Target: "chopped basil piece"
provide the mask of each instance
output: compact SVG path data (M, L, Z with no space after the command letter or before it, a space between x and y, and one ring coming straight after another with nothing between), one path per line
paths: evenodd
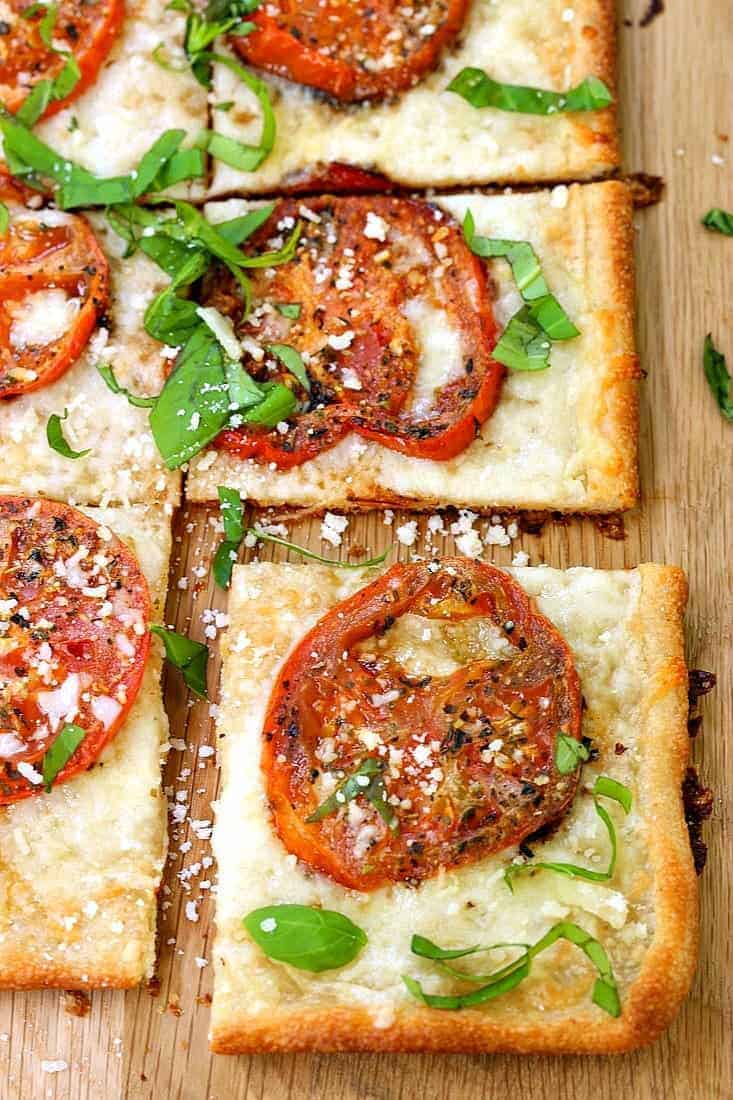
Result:
M247 528L258 540L273 543L309 559L324 564L339 568L352 569L358 569L375 567L383 563L391 552L391 546L382 554L366 561L357 563L346 562L327 558L298 545L265 532L256 527Z
M268 154L261 147L249 145L229 136L208 130L203 132L197 140L201 143L201 147L206 149L213 158L242 172L253 172L258 168Z
M224 529L224 539L217 549L213 565L213 571L216 584L225 589L229 587L234 563L240 546L246 534L244 523L244 510L239 490L220 485L217 490L220 504L220 513Z
M133 394L127 389L121 386L117 380L111 365L103 364L97 364L96 368L107 386L113 393L124 396L130 405L144 408L154 406L157 399L153 397L146 397Z
M81 458L90 453L91 448L78 451L73 450L64 437L63 433L62 422L68 418L68 409L65 408L62 415L52 413L49 417L46 428L47 442L52 449L65 458L76 460Z
M214 109L221 112L228 112L234 105L234 101L223 101L219 103L214 105Z
M262 128L259 144L255 146L238 143L229 144L231 138L222 143L214 142L214 149L210 149L212 156L231 164L233 160L227 160L227 155L233 157L235 161L246 157L250 167L240 169L246 171L253 171L261 165L273 149L276 136L276 120L267 84L229 57L212 53L200 53L198 65L207 67L210 74L210 67L213 62L223 65L235 74L254 94L259 102L262 113ZM239 163L234 162L233 167L239 167ZM233 150L235 144L238 151Z
M54 780L72 756L86 735L86 731L74 724L66 724L62 728L43 756L42 765L42 773L46 793L50 792Z
M67 54L64 66L54 79L44 79L35 84L14 117L23 125L27 127L33 126L45 111L50 102L66 98L74 88L81 75L79 67L73 55Z
M532 873L537 870L549 870L572 877L594 882L605 882L611 880L615 871L617 855L617 842L615 829L611 818L599 801L599 797L608 798L620 804L626 814L630 812L632 801L631 791L622 784L606 776L601 776L596 779L593 791L595 809L607 831L611 848L611 854L607 871L595 871L565 862L537 862L531 861L521 864L512 864L504 871L504 878L509 888L513 891L513 880L518 876L528 872Z
M529 306L521 308L510 320L492 352L493 358L509 368L518 371L537 371L549 368L550 339L533 318Z
M258 6L259 0L252 3L247 0L221 0L221 2L209 2L204 11L196 10L188 0L172 0L168 8L186 13L187 19L184 34L184 48L195 77L205 87L211 87L211 64L206 52L215 39L226 34L245 35L255 29L255 23L242 19L244 15L251 14Z
M439 967L446 969L466 982L483 982L480 987L466 994L450 996L431 995L425 992L418 981L403 975L403 982L411 995L430 1007L448 1010L456 1010L487 1002L514 988L530 974L532 961L535 957L561 939L568 941L582 950L598 972L592 995L593 1002L610 1015L617 1018L621 1013L620 998L608 955L602 945L583 929L568 920L555 925L533 945L503 943L457 951L445 951L422 937L413 937L412 948L413 954L435 960L460 957L482 951L490 952L498 949L517 948L522 952L515 960L489 976L472 974L446 967L444 963L438 962Z
M275 303L276 310L288 319L297 320L300 316L302 307L300 303Z
M707 228L727 236L733 236L733 213L728 212L719 208L714 208L709 210L702 220L702 224Z
M5 203L0 202L0 236L4 236L7 235L9 228L9 223L10 217L8 208Z
M286 420L297 408L297 401L293 393L287 386L280 384L265 383L262 387L266 394L261 403L249 409L242 414L245 421L258 424L265 427L274 427L279 423Z
M367 943L367 934L344 915L335 911L294 904L284 904L264 907L252 911L243 918L243 923L250 935L267 957L309 972L318 973L343 966L351 962Z
M588 76L581 83L565 92L558 92L498 82L481 69L468 67L460 71L448 86L447 90L458 94L475 108L493 107L500 110L535 115L542 115L599 110L609 106L613 101L612 93L602 80L594 76Z
M555 764L560 774L565 775L574 772L581 763L589 760L589 751L586 745L581 741L562 732L557 733L555 748Z
M277 357L307 392L311 393L311 384L302 357L296 349L288 345L276 343L267 346L267 350Z
M209 655L209 651L206 645L195 641L157 624L151 624L150 631L160 637L164 643L166 659L182 672L184 681L188 688L201 698L208 699L206 684L206 672Z
M397 832L399 827L397 818L387 800L382 774L385 764L374 758L367 758L357 767L355 771L341 782L332 794L310 815L306 818L306 823L315 823L337 812L340 808L361 795L375 808L392 832Z
M174 72L182 72L187 71L188 65L184 62L177 64L171 61L166 52L166 46L162 41L152 50L152 57L157 65L167 71Z
M724 355L714 347L711 334L705 337L703 361L705 376L722 414L727 420L733 422L733 394L731 390L731 378Z

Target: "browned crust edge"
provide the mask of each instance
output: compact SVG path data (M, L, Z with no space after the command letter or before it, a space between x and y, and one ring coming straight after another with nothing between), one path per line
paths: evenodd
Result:
M640 565L641 595L632 629L640 644L644 666L645 688L639 712L641 726L639 787L644 793L644 818L653 884L655 932L638 976L625 1000L622 1015L615 1020L594 1010L552 1021L519 1019L511 1025L493 1021L481 1010L465 1010L457 1014L406 1003L396 1008L394 1021L380 1029L366 1010L356 1007L294 1007L265 1014L258 1020L249 1017L224 1021L214 1018L210 1049L223 1054L294 1051L581 1053L610 1054L632 1050L655 1040L671 1023L688 991L696 967L698 936L697 886L684 818L680 788L689 756L687 728L687 673L684 655L683 618L687 596L686 576L676 566Z

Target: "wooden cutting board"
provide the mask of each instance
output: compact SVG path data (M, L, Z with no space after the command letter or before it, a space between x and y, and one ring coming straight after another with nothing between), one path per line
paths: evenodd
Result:
M643 28L639 24L648 0L627 0L621 5L621 91L626 170L659 174L667 181L663 203L637 212L638 342L645 379L642 389L642 456L643 508L625 519L626 539L614 542L589 521L547 526L539 537L525 534L492 556L505 565L521 547L533 563L619 568L650 560L682 564L689 576L688 652L690 665L716 671L720 686L704 703L704 728L693 749L703 780L716 791L715 811L707 830L710 860L702 881L702 958L692 993L671 1032L651 1049L614 1059L381 1055L212 1057L206 1049L212 967L195 962L210 958L213 923L211 891L201 887L214 869L201 867L183 889L178 875L202 860L209 848L185 826L173 836L161 924L160 992L94 993L86 1017L71 1015L60 993L0 994L0 1100L110 1100L154 1097L158 1100L321 1100L404 1100L414 1097L478 1100L491 1097L578 1100L727 1100L733 1096L733 987L731 785L733 770L732 636L730 548L733 430L721 417L703 379L701 358L703 338L708 330L733 365L733 241L703 231L698 220L710 206L733 207L733 28L732 0L666 0L666 11ZM205 578L200 591L177 589L177 579L208 563L214 537L204 508L187 508L178 513L168 621L203 639L202 611L224 603ZM174 791L185 791L191 818L210 821L218 776L212 759L201 769L194 751L171 751L165 780ZM189 704L174 674L166 686L172 735L192 746L216 744L207 703ZM378 514L352 519L348 533L352 545L381 551L391 536ZM322 551L316 520L290 526L292 539ZM53 1074L43 1070L42 1061L63 1060L69 1067ZM198 921L186 919L186 901L197 899Z

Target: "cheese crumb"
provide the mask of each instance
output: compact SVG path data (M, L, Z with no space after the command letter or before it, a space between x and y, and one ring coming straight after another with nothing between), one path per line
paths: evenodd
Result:
M342 535L348 526L349 522L348 517L335 514L330 512L326 512L320 528L321 539L336 547L340 546L342 542Z
M403 524L396 529L396 536L399 542L406 546L412 546L416 542L418 530L418 526L417 521L412 520Z

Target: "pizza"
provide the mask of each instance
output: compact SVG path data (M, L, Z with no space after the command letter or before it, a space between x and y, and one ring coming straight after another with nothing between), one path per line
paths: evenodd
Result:
M148 302L170 282L143 253L123 260L124 244L99 212L86 215L32 207L5 192L10 218L8 235L0 241L0 345L0 434L3 438L4 460L0 480L0 493L39 494L81 504L159 503L170 510L179 493L179 475L166 469L151 436L146 408L131 405L109 390L97 368L111 365L119 384L142 397L160 390L167 371L160 344L145 333L142 319ZM65 414L63 428L66 441L81 456L73 460L51 448L47 438L48 418Z
M219 868L212 1041L215 1052L330 1050L601 1052L625 1050L651 1040L669 1023L689 986L696 956L696 887L680 792L688 754L686 679L681 630L687 586L678 569L649 565L626 571L532 568L505 571L461 557L401 563L380 571L263 563L235 567L223 653L222 701L217 721L223 760L214 843Z
M282 377L288 370L265 352L284 343L299 351L308 372L310 392L300 391L300 412L266 431L246 424L225 432L192 462L186 489L192 500L216 500L217 485L228 484L259 504L343 509L395 504L422 509L451 505L483 511L525 508L574 512L607 512L630 507L637 499L637 364L634 347L630 200L625 184L610 182L521 195L460 195L425 201L372 196L282 200L260 231L263 245L276 246L296 220L302 225L298 248L291 262L253 274L254 307L245 319L231 274L221 268L210 273L201 297L231 319L256 378ZM482 260L470 251L460 226L470 210L478 235L531 244L547 283L581 333L572 339L552 342L548 369L507 370L495 358L497 341L524 303L506 258ZM240 199L206 207L213 222L231 219L249 208Z
M0 497L0 888L3 935L0 941L0 988L132 986L151 975L155 956L156 895L166 850L165 805L161 790L160 754L168 733L160 686L161 661L157 640L151 647L150 622L162 613L170 548L169 524L161 511L156 517L143 507L78 509L42 498Z
M266 84L275 112L277 135L271 156L252 172L219 161L214 166L211 194L331 190L340 179L348 192L372 186L450 187L499 182L508 183L587 179L607 175L619 164L614 107L566 113L563 106L547 115L524 113L534 106L477 107L447 88L459 74L485 73L493 90L519 87L563 92L592 76L613 89L615 73L615 14L612 0L583 0L570 6L560 0L466 4L465 0L422 0L409 8L384 0L365 9L337 0L300 4L279 0L260 7L252 17L254 32L230 37L231 59L245 60ZM214 102L231 105L214 113L213 126L223 137L255 143L263 123L261 103L227 63L215 66Z

